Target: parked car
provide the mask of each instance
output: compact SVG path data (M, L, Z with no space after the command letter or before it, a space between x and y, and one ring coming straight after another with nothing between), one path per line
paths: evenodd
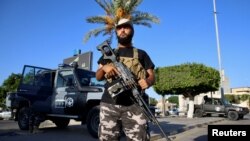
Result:
M169 109L169 114L172 115L178 115L179 113L178 109L171 109L170 111Z
M0 120L6 119L10 119L11 117L11 112L9 111L4 111L0 112Z
M155 116L159 116L161 113L161 109L157 108L155 110Z

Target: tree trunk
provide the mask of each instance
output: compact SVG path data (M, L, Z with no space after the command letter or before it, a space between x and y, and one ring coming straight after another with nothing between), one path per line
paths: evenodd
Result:
M189 104L187 105L189 105L188 109L187 118L193 118L194 108L194 96L190 95L189 98Z
M165 117L165 113L166 109L165 108L165 95L162 95L162 116Z

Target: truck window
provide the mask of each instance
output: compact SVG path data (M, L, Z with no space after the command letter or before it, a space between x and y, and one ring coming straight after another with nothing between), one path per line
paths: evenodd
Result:
M224 102L225 105L232 105L228 100L224 99L220 102Z
M65 87L69 85L70 82L72 86L73 85L75 81L74 79L73 72L74 71L68 70L64 71L62 71L58 72L57 83L56 82L56 87Z
M51 87L52 85L52 78L51 78L52 76L49 70L47 69L33 67L27 66L24 68L22 80L22 84L26 85L37 86L44 86Z
M214 100L214 105L219 105L218 101L216 100Z
M212 100L211 99L207 99L205 102L205 104L212 104Z
M76 72L77 77L79 80L81 86L104 86L104 82L102 81L97 81L95 76L95 72L93 72L81 69L77 69Z
M48 87L52 87L52 76L50 72L46 70L40 69L35 69L35 85L38 86Z
M93 86L104 86L105 82L106 81L98 81L94 76L93 78L92 76L90 85Z
M31 67L26 67L23 73L23 77L22 84L31 85L33 85L34 79L35 68Z

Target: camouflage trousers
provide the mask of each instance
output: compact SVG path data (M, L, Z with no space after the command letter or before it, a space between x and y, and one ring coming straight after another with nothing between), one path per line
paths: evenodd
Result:
M141 111L140 107L135 106L137 105L126 106L118 105L114 105L101 102L100 107L100 113L99 136L99 140L102 141L118 141L121 134L122 129L126 135L127 141L144 141L148 140L147 133L147 122L146 118Z

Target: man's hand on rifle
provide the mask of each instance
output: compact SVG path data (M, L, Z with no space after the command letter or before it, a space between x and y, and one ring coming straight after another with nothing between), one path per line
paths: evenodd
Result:
M102 69L105 73L105 77L108 79L114 77L119 74L119 71L115 68L117 67L112 66L114 65L108 64L106 66L105 64L102 68Z
M146 79L140 79L138 82L138 83L144 91L146 89L150 86L149 85Z
M138 83L143 90L149 88L150 86L149 81L148 83L147 79L140 79L138 82Z
M99 68L96 73L96 79L99 80L103 80L104 78L108 79L117 75L118 74L119 74L118 70L113 66L111 64L103 65L99 64Z
M154 73L152 69L149 69L147 70L148 76L146 79L140 79L138 82L138 83L142 89L146 89L153 85L155 80L155 78Z

